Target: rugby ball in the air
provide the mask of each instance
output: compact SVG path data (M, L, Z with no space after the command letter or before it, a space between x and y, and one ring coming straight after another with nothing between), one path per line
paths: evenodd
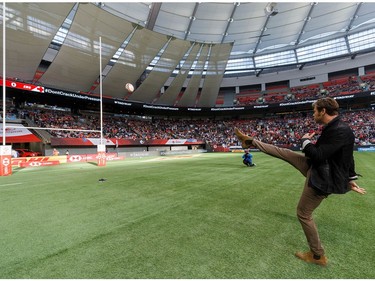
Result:
M128 92L133 92L134 90L134 86L130 83L126 83L125 87Z

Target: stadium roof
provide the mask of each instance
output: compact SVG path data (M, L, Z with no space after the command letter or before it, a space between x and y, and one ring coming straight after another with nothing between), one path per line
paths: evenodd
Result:
M137 23L154 31L186 40L209 43L234 43L231 55L256 54L282 48L288 48L329 39L346 35L354 31L375 27L375 3L365 2L236 2L183 2L179 3L173 2L149 3L142 2L136 3L107 3L103 2L102 8L125 19Z
M102 73L103 95L147 103L183 106L214 106L224 74L228 69L250 71L278 65L296 64L343 55L351 56L363 51L373 51L375 44L375 2L324 2L320 3L300 2L115 2L50 3L36 2L32 3L6 3L6 77L72 91L99 94L100 73ZM137 86L135 92L129 95L123 87L127 81ZM165 82L173 76L173 82L165 89ZM102 69L99 61L102 56Z

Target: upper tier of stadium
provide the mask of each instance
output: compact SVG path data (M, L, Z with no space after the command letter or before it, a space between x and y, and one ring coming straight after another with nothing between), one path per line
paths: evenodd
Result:
M107 2L77 3L60 2L54 3L1 3L2 13L5 4L6 25L1 28L6 38L0 47L5 49L5 75L8 79L75 92L97 95L102 90L104 95L141 103L182 107L214 107L224 90L227 99L235 101L240 88L258 84L266 91L264 84L294 79L288 86L293 87L328 81L328 72L351 68L359 68L359 76L367 74L363 67L375 64L375 58L372 54L375 46L375 22L373 18L375 3L369 2L354 3L350 2L315 3L303 2L167 2L147 3L141 2L111 3ZM134 93L128 93L123 86L127 83L132 83L135 87Z

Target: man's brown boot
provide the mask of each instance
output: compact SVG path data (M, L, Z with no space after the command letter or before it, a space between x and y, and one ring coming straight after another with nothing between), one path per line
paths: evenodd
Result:
M317 264L321 266L326 266L328 262L328 260L326 256L315 256L314 258L314 254L310 251L308 252L299 252L295 253L295 256L300 259L308 263L312 263Z
M247 149L245 148L249 148L252 144L253 138L246 135L237 128L235 128L234 131L237 137L241 142L242 148Z

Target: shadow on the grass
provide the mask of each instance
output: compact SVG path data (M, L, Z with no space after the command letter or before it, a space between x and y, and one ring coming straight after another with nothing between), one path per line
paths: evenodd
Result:
M296 217L293 213L293 215L285 213L283 213L279 212L266 209L262 211L264 212L262 213L267 213L274 216L274 217L278 217L282 219L286 219L296 221Z
M12 174L15 174L20 171L26 168L24 167L15 167L17 168L12 168Z

